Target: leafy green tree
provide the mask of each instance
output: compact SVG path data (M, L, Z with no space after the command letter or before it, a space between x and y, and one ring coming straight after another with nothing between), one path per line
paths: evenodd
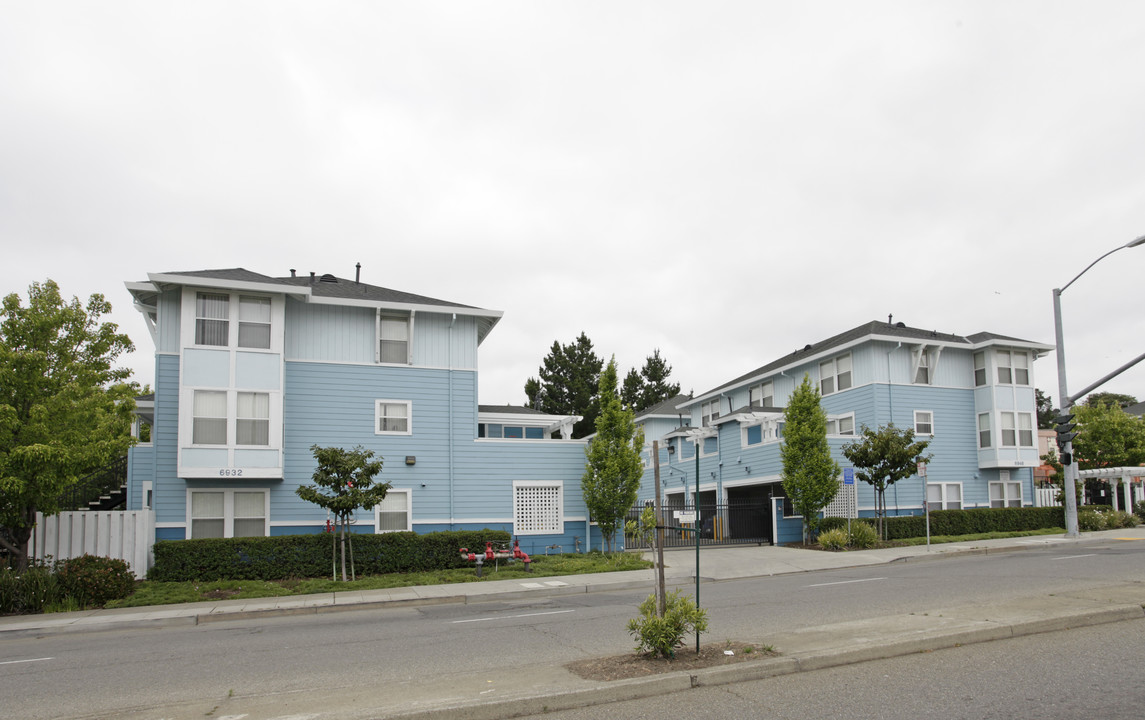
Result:
M1145 419L1129 415L1118 405L1109 405L1099 402L1074 407L1078 435L1073 442L1073 449L1080 469L1092 469L1110 467L1137 466L1145 461Z
M854 465L856 477L873 487L876 493L876 515L880 539L885 537L883 519L886 515L885 491L896 482L915 476L918 462L930 462L933 454L923 454L929 444L929 440L915 440L914 430L910 428L898 429L891 423L874 430L864 425L861 434L861 439L844 445L841 452Z
M638 413L679 394L680 384L667 382L673 368L660 356L660 351L657 347L652 355L647 357L644 365L638 373L633 368L625 378L622 394L622 400L626 406Z
M603 362L595 353L591 340L582 332L573 343L563 345L555 341L539 369L539 378L528 378L524 387L528 405L533 408L550 414L565 415L579 415L583 419L574 425L573 436L579 439L591 433L600 410L597 388Z
M0 315L0 526L7 529L8 537L0 533L0 544L11 554L19 571L27 566L29 541L38 511L48 515L59 513L61 496L81 477L121 457L134 441L130 436L135 388L125 382L130 375L129 369L113 367L119 355L134 348L130 339L113 323L100 321L112 308L100 293L91 295L85 307L77 297L65 302L56 283L51 280L29 286L27 306L15 292L4 298Z
M585 449L586 460L585 471L582 477L582 493L591 518L597 523L606 541L608 553L613 551L613 538L624 517L636 502L643 470L641 454L644 442L643 431L635 426L633 412L623 407L617 392L617 371L614 357L600 374L599 387L601 411L596 421L596 432Z
M1136 397L1126 394L1107 392L1099 392L1089 394L1083 403L1087 406L1098 406L1123 408L1137 403Z
M839 465L832 459L827 439L827 417L820 404L820 391L811 382L807 374L791 396L785 411L785 423L781 451L783 488L795 511L803 517L804 543L808 541L819 525L819 512L829 504L838 492Z
M1057 414L1050 396L1046 394L1040 389L1036 389L1036 406L1038 429L1053 429L1055 426L1054 420Z
M347 580L346 542L349 523L354 513L360 509L372 508L381 503L390 487L390 483L375 483L374 478L381 472L383 465L382 459L372 460L374 453L359 446L351 450L314 445L310 448L316 459L317 466L313 474L314 485L299 486L295 493L302 499L315 504L331 512L336 520L336 529L340 537L342 582ZM352 544L351 539L350 560L350 577L355 578L353 565Z

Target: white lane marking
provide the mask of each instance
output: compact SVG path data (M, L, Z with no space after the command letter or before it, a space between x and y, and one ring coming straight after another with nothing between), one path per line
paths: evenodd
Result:
M555 611L541 612L499 617L489 617L451 621L451 624L457 624L497 620L522 618L529 617L550 615L572 613L576 610L562 610L560 611Z
M1063 556L1052 558L1053 560L1074 559L1095 556L1096 554L1095 552L1090 554L1086 554L1071 556Z
M848 584L864 582L885 580L888 578L882 577L877 578L872 578L862 579L843 581L815 584L806 587L819 587L835 585Z
M42 657L44 658L39 658L20 660L0 661L0 665L16 664L36 662L52 660L55 658L53 657Z

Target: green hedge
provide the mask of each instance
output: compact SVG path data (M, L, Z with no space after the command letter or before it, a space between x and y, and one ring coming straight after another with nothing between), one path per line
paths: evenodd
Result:
M148 574L148 579L159 581L269 580L327 577L331 574L333 549L337 535L321 533L287 536L159 541L154 544L155 563ZM354 534L352 540L355 572L358 576L435 570L470 566L460 558L459 548L465 547L473 551L483 551L487 540L499 545L511 543L510 533L504 531L487 529L478 531L450 531L426 534L407 532L376 534Z
M984 508L964 510L940 510L930 512L930 534L936 536L944 535L953 536L995 532L1017 532L1059 527L1064 527L1064 509L1059 507ZM925 515L893 516L884 518L887 540L921 537L927 535ZM845 528L847 524L846 518L832 518L821 519L820 529ZM870 517L862 517L861 521L874 525L876 520Z

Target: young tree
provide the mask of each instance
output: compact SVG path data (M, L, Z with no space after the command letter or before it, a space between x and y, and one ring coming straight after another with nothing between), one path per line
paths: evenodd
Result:
M842 453L853 464L857 478L874 487L876 494L876 515L880 539L885 537L883 519L886 515L885 491L896 482L915 476L918 462L930 462L932 454L923 455L930 442L929 440L915 440L914 430L910 428L898 429L891 423L874 430L864 425L861 434L862 439L842 446Z
M77 297L65 302L54 281L30 285L26 307L18 294L5 296L0 315L0 525L8 530L9 539L0 533L0 544L13 555L18 570L28 566L28 544L38 511L50 515L60 512L60 496L81 477L121 457L134 441L130 436L135 388L125 383L131 371L113 366L118 356L134 347L114 323L100 321L101 316L111 311L111 306L100 294L91 295L85 308Z
M1058 413L1053 406L1052 399L1040 389L1035 389L1036 395L1036 406L1038 429L1053 429L1055 425L1054 420Z
M1108 405L1100 402L1087 404L1073 407L1079 432L1073 443L1073 450L1081 469L1093 469L1107 467L1135 466L1145 462L1145 419L1129 415L1119 406L1114 404Z
M539 371L540 378L528 378L524 387L529 407L551 414L568 415L580 415L583 419L574 426L573 436L577 438L583 437L592 432L599 409L597 387L603 362L594 352L591 340L582 332L573 343L562 345L555 340Z
M633 411L624 408L617 393L617 371L614 357L600 375L599 388L601 411L596 421L596 433L585 449L586 460L585 471L582 477L582 493L591 518L595 520L606 540L608 553L613 551L613 538L624 517L636 501L643 470L641 455L644 442L643 431L635 427Z
M372 460L374 453L359 446L352 450L314 445L310 448L316 459L317 466L313 474L314 485L304 485L297 488L296 495L329 511L335 516L336 528L340 535L342 581L347 581L346 558L346 539L349 523L353 514L359 509L371 508L381 503L390 487L389 483L375 483L374 478L381 472L383 464L382 459ZM350 575L354 579L353 557L351 544Z
M785 411L785 422L781 452L783 489L797 513L803 516L804 542L808 542L819 523L818 513L830 503L838 491L839 466L832 458L827 440L826 415L820 404L820 392L811 382L807 374L791 396Z

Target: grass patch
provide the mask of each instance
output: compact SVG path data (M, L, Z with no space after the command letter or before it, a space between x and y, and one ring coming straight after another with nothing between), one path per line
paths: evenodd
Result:
M929 539L931 544L939 544L955 542L976 541L994 539L1002 539L1018 537L1050 535L1061 535L1065 533L1065 528L1045 528L1040 530L1004 532L992 532L953 536L933 536ZM896 540L890 544L901 546L925 545L928 538L924 537L908 538Z
M645 569L652 565L639 554L621 553L610 555L594 552L586 554L570 554L534 557L532 563L532 572L526 572L522 564L501 562L499 566L485 565L482 578L477 578L474 567L413 573L397 573L359 578L355 581L342 582L324 578L300 579L295 578L278 581L239 580L202 582L166 582L146 581L139 583L134 594L127 598L109 602L106 607L134 607L236 599L243 599L384 589L413 586L534 578Z

